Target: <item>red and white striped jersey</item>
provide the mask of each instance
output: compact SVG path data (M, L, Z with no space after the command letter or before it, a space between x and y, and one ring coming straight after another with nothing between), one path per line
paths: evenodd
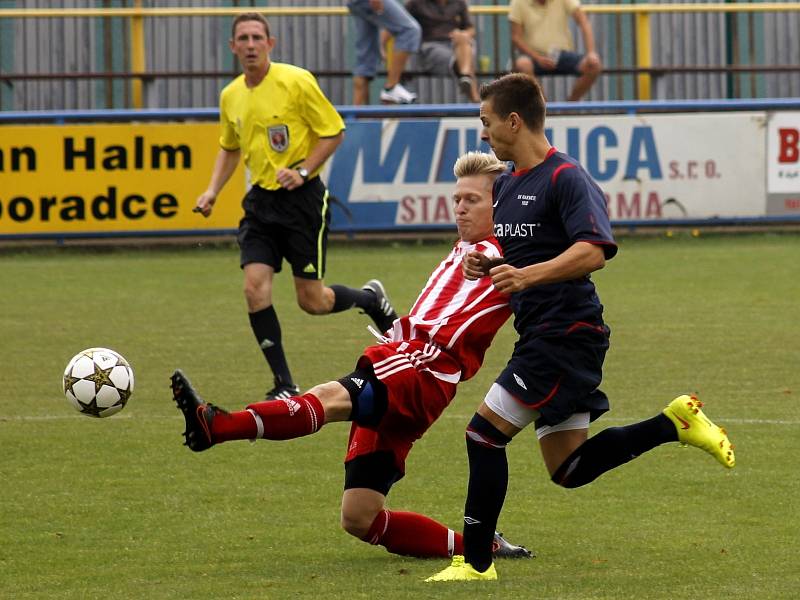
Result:
M493 236L477 243L458 241L451 252L432 273L409 314L396 320L386 335L386 342L422 341L430 345L431 352L445 352L461 366L460 380L466 380L472 377L481 366L485 353L499 329L511 314L508 297L496 291L489 277L483 277L474 281L467 280L463 275L461 263L464 255L474 250L481 252L489 258L501 257L502 253L498 242Z

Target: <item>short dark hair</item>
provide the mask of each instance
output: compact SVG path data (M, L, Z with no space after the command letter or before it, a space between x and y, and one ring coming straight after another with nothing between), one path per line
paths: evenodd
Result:
M482 86L480 90L480 97L482 101L491 100L494 112L501 118L506 118L512 112L519 114L524 123L533 131L543 131L546 110L546 106L543 92L537 80L532 76L520 73L510 73Z
M232 24L231 35L232 39L235 38L235 31L238 24L242 22L251 21L257 21L263 24L265 30L267 39L270 39L270 32L269 23L265 16L259 13L253 12L240 13L235 17Z

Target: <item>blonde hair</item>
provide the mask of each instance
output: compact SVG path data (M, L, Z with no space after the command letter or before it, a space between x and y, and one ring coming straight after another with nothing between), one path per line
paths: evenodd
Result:
M471 151L459 157L455 163L453 170L454 174L457 178L476 175L491 175L495 177L507 170L507 165L498 159L492 154L474 151Z

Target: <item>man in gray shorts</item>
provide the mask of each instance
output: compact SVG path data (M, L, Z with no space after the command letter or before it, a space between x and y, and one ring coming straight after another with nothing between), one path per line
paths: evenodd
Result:
M440 75L454 74L458 79L460 91L472 102L480 102L475 74L475 54L474 43L475 29L470 16L466 0L407 0L406 9L420 25L422 32L422 41L417 57L419 70L429 73Z

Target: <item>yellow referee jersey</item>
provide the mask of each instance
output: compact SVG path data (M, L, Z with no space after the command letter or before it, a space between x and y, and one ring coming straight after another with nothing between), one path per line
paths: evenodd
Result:
M239 76L223 89L220 96L221 146L226 150L241 149L245 163L249 169L251 183L266 189L281 189L275 174L282 168L292 168L306 158L320 137L334 137L346 128L343 120L319 87L313 75L306 70L289 64L272 62L265 78L254 88L247 88L244 75ZM312 177L319 173L321 167L308 175Z

